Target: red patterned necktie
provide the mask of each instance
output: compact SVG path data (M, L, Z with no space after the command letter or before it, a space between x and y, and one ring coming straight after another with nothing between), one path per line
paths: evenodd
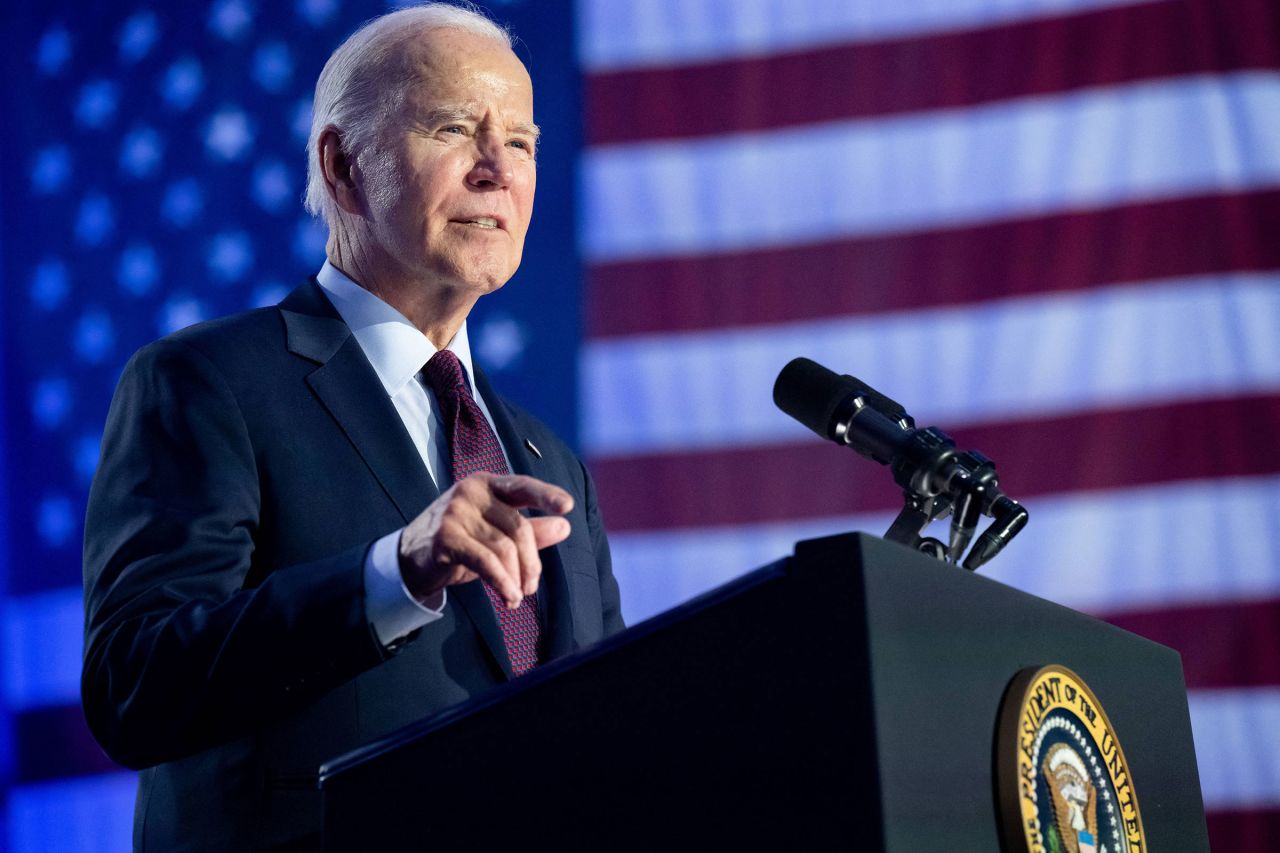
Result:
M437 398L444 416L450 448L452 477L455 483L473 473L483 471L504 475L510 472L497 437L471 394L458 359L450 350L440 350L430 359L423 372ZM538 619L536 595L525 597L515 611L509 609L500 595L488 582L482 582L499 623L513 673L521 676L541 661L541 631Z

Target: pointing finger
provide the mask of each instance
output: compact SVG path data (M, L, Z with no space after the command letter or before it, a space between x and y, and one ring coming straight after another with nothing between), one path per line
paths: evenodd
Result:
M574 503L572 496L562 488L535 478L523 475L506 475L493 478L490 482L491 489L496 496L505 503L516 508L531 508L554 514L561 515L570 511Z

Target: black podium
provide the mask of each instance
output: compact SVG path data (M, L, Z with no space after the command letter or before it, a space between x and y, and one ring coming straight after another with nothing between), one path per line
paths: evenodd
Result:
M854 534L799 543L795 554L500 689L328 763L322 769L326 850L484 850L515 842L553 850L682 849L842 849L864 851L1000 851L994 766L997 713L1012 677L1023 668L1055 663L1071 668L1091 686L1121 737L1141 806L1150 851L1208 851L1208 844L1180 660L1176 652L1081 614L870 536Z

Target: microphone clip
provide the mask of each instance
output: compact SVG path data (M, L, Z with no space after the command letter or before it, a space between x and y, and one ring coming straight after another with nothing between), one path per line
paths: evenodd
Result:
M973 571L992 559L1028 522L1026 509L1000 491L994 461L976 451L958 451L954 441L936 427L917 428L902 406L857 380L853 379L852 392L837 408L831 420L829 437L890 468L896 483L903 488L904 505L884 537ZM931 522L950 515L952 519L948 543L922 534ZM994 519L961 564L961 557L973 539L982 515Z

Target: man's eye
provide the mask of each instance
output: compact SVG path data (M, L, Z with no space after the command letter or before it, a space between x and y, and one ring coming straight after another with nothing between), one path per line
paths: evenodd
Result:
M465 134L465 128L457 125L443 127L441 132L459 134Z

